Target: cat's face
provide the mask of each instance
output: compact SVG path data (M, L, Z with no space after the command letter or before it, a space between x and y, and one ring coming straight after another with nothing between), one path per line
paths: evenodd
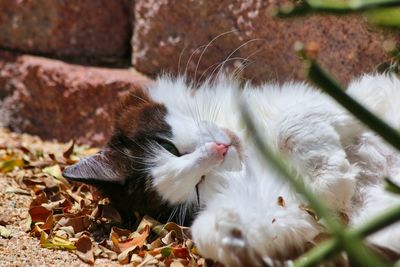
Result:
M224 184L224 180L219 176L219 172L236 171L242 169L242 153L239 139L237 135L229 130L219 126L215 122L200 114L197 97L197 93L186 88L178 88L183 84L178 85L170 95L162 82L158 82L149 90L137 89L127 96L123 103L117 111L114 133L107 146L94 156L82 160L78 163L64 170L64 176L70 179L84 182L96 185L111 198L115 205L126 213L137 211L151 215L162 220L170 219L171 209L178 204L186 207L199 205L207 197Z

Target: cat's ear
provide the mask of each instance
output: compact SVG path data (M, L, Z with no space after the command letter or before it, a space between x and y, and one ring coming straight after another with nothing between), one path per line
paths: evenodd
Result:
M84 158L77 163L73 165L66 168L63 173L63 176L69 180L82 182L90 184L95 184L100 182L120 183L124 183L127 175L126 171L126 167L123 160L119 159L113 150L109 148L104 148L99 152L95 155Z

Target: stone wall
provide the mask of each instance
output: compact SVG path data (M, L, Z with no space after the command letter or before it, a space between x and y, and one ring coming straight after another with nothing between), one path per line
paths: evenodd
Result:
M243 69L243 77L257 83L271 80L283 82L292 79L301 79L301 63L293 49L295 41L316 43L319 48L318 61L343 84L362 73L375 71L378 65L391 59L382 47L385 41L400 42L400 31L380 29L367 24L360 15L318 15L281 19L271 16L271 10L284 2L277 0L216 1L206 0L95 0L1 0L0 5L0 122L16 131L33 133L48 139L54 138L64 141L75 138L78 142L99 145L104 144L110 133L113 107L118 101L118 96L135 86L142 86L149 82L148 78L129 68L132 67L150 77L154 77L161 72L184 73L193 78L199 79L217 73L221 62L229 58L223 66L231 70Z
M345 84L353 77L366 72L374 71L378 65L389 58L382 45L385 40L400 41L400 31L395 32L376 28L368 24L363 17L354 15L316 15L282 19L271 16L272 10L282 4L283 0L259 0L233 1L229 0L209 1L171 0L137 0L135 7L135 30L132 42L132 61L135 68L147 74L156 75L161 69L175 73L186 69L190 75L199 77L205 73L212 73L216 65L230 57L231 59L226 65L234 69L241 66L240 62L247 62L243 72L245 78L258 82L269 80L286 81L290 79L301 79L301 63L293 49L293 44L297 41L305 43L316 42L320 49L318 61L341 82ZM205 51L204 46L211 42L215 36L226 33L216 39Z

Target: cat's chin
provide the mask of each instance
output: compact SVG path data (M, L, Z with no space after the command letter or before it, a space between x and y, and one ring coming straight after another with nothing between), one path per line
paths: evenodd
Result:
M241 158L237 149L235 146L230 146L224 159L219 168L223 170L230 171L238 171L242 170L243 165L241 159Z

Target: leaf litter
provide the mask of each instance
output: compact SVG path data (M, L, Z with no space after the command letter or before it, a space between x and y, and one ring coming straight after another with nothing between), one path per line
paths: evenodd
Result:
M133 266L205 266L207 261L199 255L190 238L189 228L178 225L172 222L162 224L147 216L143 216L135 229L127 229L123 228L120 215L111 205L108 199L100 194L95 187L80 183L67 181L61 174L64 168L78 161L82 157L95 153L99 149L82 146L77 146L73 141L67 145L54 143L50 146L35 137L32 142L22 143L23 138L17 138L10 142L8 135L17 135L0 128L0 172L4 176L11 178L16 182L11 186L6 188L5 193L10 193L32 197L25 226L25 230L38 239L38 246L55 250L64 250L75 254L85 263L94 264L97 259L104 258ZM13 231L6 227L11 219L3 214L0 219L0 238L13 238ZM206 265L212 267L212 262Z

